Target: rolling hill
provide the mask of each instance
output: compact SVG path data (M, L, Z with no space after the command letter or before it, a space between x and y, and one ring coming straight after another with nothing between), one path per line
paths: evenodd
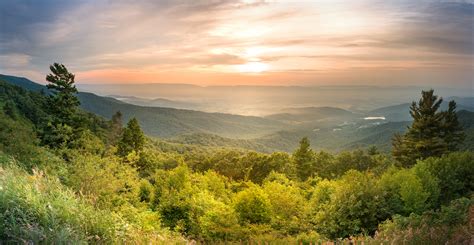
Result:
M150 136L167 138L169 142L203 146L239 148L264 152L281 151L292 152L298 145L298 141L303 137L308 136L313 148L335 151L367 147L374 144L384 151L389 151L393 134L399 132L403 132L410 123L409 103L385 107L363 113L357 113L334 107L314 107L286 108L277 113L265 117L245 116L220 113L210 113L193 110L133 105L111 97L106 97L86 92L77 93L83 109L109 119L117 111L121 111L125 122L134 116L138 119L145 133ZM474 149L474 110L472 106L474 99L469 97L461 98L447 98L447 101L454 99L458 102L459 119L466 130L467 136L465 149ZM0 80L34 91L42 91L47 93L46 87L25 78L4 75L0 75ZM365 116L383 116L387 120L364 120ZM447 106L446 102L442 106L443 110Z
M303 107L301 108L291 108L283 109L281 113L273 114L265 117L265 118L277 120L292 123L300 123L317 122L335 120L345 120L357 118L360 115L346 110L334 107Z
M92 93L80 92L77 95L81 102L81 107L85 110L109 119L117 111L121 111L125 121L135 116L138 119L145 133L151 136L167 137L171 137L183 134L196 133L208 133L233 138L245 138L258 137L275 131L284 128L286 124L274 120L257 117L235 115L220 113L209 113L191 110L156 107L146 107L128 104L113 98L99 96ZM14 76L1 75L0 80L34 91L48 90L45 87L28 79Z

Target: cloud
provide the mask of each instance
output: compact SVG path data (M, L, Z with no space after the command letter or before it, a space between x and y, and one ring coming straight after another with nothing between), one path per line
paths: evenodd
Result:
M266 1L207 1L139 0L132 2L125 0L110 1L90 0L65 1L55 0L36 1L24 0L2 0L0 4L0 57L3 61L0 73L14 66L18 69L47 73L48 65L56 61L65 63L74 71L81 73L100 70L103 78L105 71L125 73L132 70L138 74L140 70L155 74L170 72L194 74L200 72L224 73L219 78L223 79L227 73L238 72L237 66L257 61L269 68L261 73L286 72L293 75L298 71L304 72L306 81L308 72L325 70L331 72L353 71L358 68L369 69L396 69L410 74L414 69L441 69L450 74L460 69L472 69L474 8L472 1L375 1L367 0L350 2L330 1L304 1L300 2ZM193 80L191 75L182 76Z
M458 2L433 2L428 4L414 5L413 3L405 6L416 10L417 14L410 17L405 20L397 31L398 37L395 37L387 44L397 46L414 46L439 52L457 54L474 54L474 3L456 1Z

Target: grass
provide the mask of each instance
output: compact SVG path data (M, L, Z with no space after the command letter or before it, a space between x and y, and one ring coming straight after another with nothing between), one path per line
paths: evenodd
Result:
M163 231L152 233L141 230L134 225L127 222L120 214L97 209L79 197L69 189L62 185L58 179L49 177L41 171L35 170L30 174L20 168L15 160L0 152L0 240L7 243L58 244L69 243L78 244L99 243L104 244L137 242L138 241L162 241L168 244L177 243L184 240L173 236Z

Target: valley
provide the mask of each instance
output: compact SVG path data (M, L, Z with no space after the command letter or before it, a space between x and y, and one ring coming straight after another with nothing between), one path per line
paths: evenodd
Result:
M411 120L409 112L409 103L382 107L371 110L357 110L353 111L336 107L288 107L280 108L276 114L269 113L265 116L246 116L216 112L212 113L195 110L170 108L162 106L152 106L150 101L155 101L159 105L193 107L192 103L163 100L144 100L133 96L117 98L100 96L89 92L79 92L78 96L82 108L105 118L111 118L116 111L120 111L126 121L135 116L142 126L145 133L150 136L163 138L178 143L207 146L219 146L240 148L265 152L281 151L292 152L298 145L299 139L306 136L311 140L314 149L336 152L376 146L382 151L386 152L390 151L391 140L394 133L400 133L405 131ZM468 130L472 127L469 121L474 111L474 97L457 97L447 96L447 101L454 99L458 102L458 111L464 115L461 119L461 123L465 123ZM33 91L47 91L45 87L28 79L12 76L0 75L0 79ZM180 93L174 88L170 94L175 96ZM442 110L447 108L446 100L441 106ZM467 149L474 149L471 144ZM171 85L164 87L171 89ZM188 89L188 86L180 85ZM198 86L189 86L193 88Z

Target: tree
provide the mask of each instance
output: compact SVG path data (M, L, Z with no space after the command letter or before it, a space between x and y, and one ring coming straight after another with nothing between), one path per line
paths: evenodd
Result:
M428 91L422 91L422 97L418 103L413 102L410 108L410 113L413 119L412 125L408 127L408 131L403 135L395 135L392 142L393 147L392 152L394 158L404 166L408 166L412 165L419 159L425 159L432 156L440 156L450 151L456 150L458 145L462 142L464 135L457 119L456 113L455 109L456 105L454 101L450 101L448 111L438 111L443 100L434 94L433 90Z
M271 212L272 208L267 194L258 186L252 186L236 194L234 201L234 208L238 215L240 220L241 224L265 224L270 222L271 218Z
M313 152L311 148L310 147L310 143L307 137L305 137L300 140L299 144L300 144L299 148L293 153L293 161L295 165L296 169L297 176L302 180L305 180L312 175L313 175L312 171L313 159Z
M454 151L458 150L458 146L463 142L465 138L465 134L463 131L463 129L458 120L456 112L456 101L449 101L448 109L445 113L443 128L444 132L444 138L447 145L449 151Z
M145 137L136 118L132 118L127 124L127 127L123 131L122 137L118 144L117 155L124 157L134 151L138 153L143 149L145 141Z
M110 123L108 137L108 144L110 145L114 145L117 143L121 136L123 131L122 118L122 113L119 111L117 111L112 117Z
M48 109L53 117L47 121L42 133L42 143L51 147L56 148L65 147L74 139L79 127L78 124L77 107L81 104L75 95L78 92L74 84L74 74L70 73L64 65L55 63L49 67L52 73L46 76L46 80L48 81L47 87L51 92L48 102Z
M286 234L295 234L303 230L305 226L301 223L304 223L303 217L304 213L306 199L304 197L301 190L296 183L288 179L283 174L277 174L273 172L272 176L270 176L276 180L269 181L265 181L263 188L266 194L270 197L269 200L272 208L271 225L274 229L280 230Z
M78 99L75 95L78 92L74 84L75 75L69 72L66 67L62 64L55 63L49 67L52 73L46 76L46 80L48 81L47 87L52 93L50 96L50 109L52 113L60 122L64 124L73 125L73 118L80 103Z
M354 170L350 170L339 179L330 181L325 180L317 185L312 197L313 211L312 219L317 232L332 239L348 237L348 236L362 234L374 234L379 222L383 221L390 217L384 206L385 205L381 197L383 193L377 185L377 180L371 173L364 173Z
M17 119L17 110L14 102L10 100L8 100L4 105L3 109L5 114L7 115L12 119Z
M453 200L464 196L469 197L474 193L474 152L456 152L454 153L447 154L439 158L429 158L418 163L414 168L427 168L429 172L439 180L440 196L439 200L442 204L446 204Z

